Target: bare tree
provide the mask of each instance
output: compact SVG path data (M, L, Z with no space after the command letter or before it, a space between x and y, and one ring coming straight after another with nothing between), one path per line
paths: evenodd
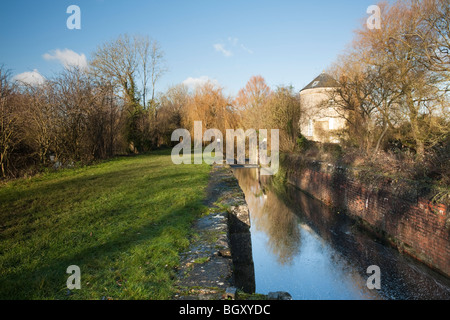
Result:
M186 112L186 108L190 99L188 87L182 83L171 87L163 94L159 95L158 112L158 125L161 135L160 140L157 145L162 144L170 145L171 141L171 134L176 129L181 128L183 116Z
M116 87L120 88L125 101L125 106L128 113L127 126L127 134L131 150L137 152L148 148L152 141L158 140L150 134L157 135L156 124L156 115L155 92L156 84L165 71L163 53L159 45L156 41L151 41L149 37L137 36L131 37L125 34L112 41L106 43L99 47L93 56L92 65L94 74L104 80L112 80ZM149 81L151 82L152 98L151 96L152 106L150 113L146 107L147 93ZM138 87L139 77L142 82L142 88Z
M436 115L443 93L441 89L444 79L424 65L423 59L426 55L424 49L427 44L427 37L431 34L430 29L425 26L423 17L421 13L423 9L423 3L410 0L408 1L400 1L384 10L385 26L376 36L368 37L367 31L363 33L372 45L372 51L379 50L386 53L383 57L384 68L388 68L392 78L391 87L398 95L400 100L397 106L399 112L410 125L411 131L411 136L415 143L415 147L419 160L424 157L426 148L436 142L429 139L430 133L433 129L432 120Z
M29 109L28 120L26 124L26 138L28 143L37 155L41 164L46 165L49 157L50 152L56 155L56 151L55 147L57 143L57 119L58 115L57 108L56 96L51 82L47 81L45 83L39 86L27 85L22 93L23 95L24 102Z
M294 151L296 140L300 131L299 125L301 109L299 96L294 92L294 88L291 86L279 86L270 96L264 106L264 127L270 129L280 129L280 149L284 151Z
M382 9L383 27L379 30L373 30L363 27L359 30L350 50L338 63L341 70L340 87L337 92L344 109L350 110L356 124L361 125L365 131L365 144L367 152L374 147L377 152L389 128L394 129L399 123L408 123L410 135L403 140L406 144L410 139L415 143L409 147L416 150L417 156L420 160L425 154L425 150L440 140L433 138L431 133L436 131L436 117L446 116L442 109L448 83L443 70L445 39L435 28L445 29L446 24L441 22L449 18L443 16L443 0L432 0L421 2L410 0L401 0L392 5L385 3L379 4ZM433 18L432 9L425 10L425 3L436 10L436 3L441 3L439 14L434 14L441 19ZM432 25L441 20L439 26ZM436 69L435 65L439 65L442 69ZM447 134L445 129L442 134Z
M420 38L422 45L422 59L427 68L440 74L448 82L450 82L450 0L424 0L422 5L420 6L418 14L420 15L421 28L411 35ZM447 90L449 89L447 85Z
M137 42L137 38L136 40L125 34L112 41L104 43L104 44L98 47L96 52L94 52L91 64L93 68L93 72L99 77L106 80L112 80L115 85L121 88L123 94L125 99L129 105L134 106L138 103L139 100L137 92L136 79L139 72L140 59L138 55L139 49L137 48L146 44L143 42Z
M154 106L156 87L157 83L167 70L164 57L164 53L161 48L160 44L155 40L151 40L148 36L144 37L140 36L135 36L134 40L137 45L136 46L141 65L139 70L142 81L142 102L145 109L147 106L147 94L149 83L151 84L151 95L150 100L151 106Z
M7 170L8 168L9 156L12 151L21 138L19 132L19 120L17 116L16 107L14 103L13 104L14 87L11 82L10 71L5 69L3 65L0 68L0 161L1 173L3 177L6 177Z
M264 106L270 97L271 91L270 87L266 84L265 79L261 76L252 76L245 87L240 90L235 100L235 104L241 115L241 119L245 128L262 128L264 117L264 111L263 113Z
M198 87L195 92L189 100L183 118L182 123L185 128L189 128L193 134L193 127L194 121L203 121L203 129L218 129L223 132L226 132L226 129L234 128L237 124L237 116L232 108L232 102L230 98L225 96L222 88L210 82L206 82L203 86Z

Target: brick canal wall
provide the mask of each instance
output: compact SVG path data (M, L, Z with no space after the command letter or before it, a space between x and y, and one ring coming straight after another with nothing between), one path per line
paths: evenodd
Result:
M297 156L290 155L282 159L282 166L287 172L287 181L328 205L344 211L350 216L361 221L363 225L395 246L402 252L407 253L450 278L450 217L448 205L440 204L433 204L430 200L420 196L420 186L410 181L393 180L385 177L375 176L368 177L355 170L316 162L308 162Z

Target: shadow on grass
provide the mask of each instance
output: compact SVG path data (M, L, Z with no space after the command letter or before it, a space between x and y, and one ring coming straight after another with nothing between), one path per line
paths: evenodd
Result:
M1 278L2 288L0 291L0 299L36 299L49 298L64 299L68 298L67 294L66 281L69 276L66 272L67 267L71 265L78 265L81 270L81 279L87 274L96 279L97 273L104 274L110 273L113 276L109 279L98 279L104 285L117 285L111 269L114 265L115 259L120 259L122 255L128 252L139 243L152 241L160 237L170 227L171 230L184 228L186 220L191 221L196 215L196 210L202 210L198 202L190 202L188 206L191 212L186 212L186 208L181 208L166 215L157 220L142 226L129 235L117 234L106 243L96 245L75 253L71 255L44 262L42 266L36 269L10 274ZM113 265L97 265L96 260L110 261ZM90 290L83 284L81 290ZM177 249L169 247L163 248L168 250ZM135 265L128 268L137 268L140 266ZM158 291L157 286L152 290ZM71 248L66 248L69 253ZM96 297L100 300L101 296ZM88 294L91 298L95 298ZM149 299L153 297L149 295Z
M142 181L136 182L136 179L144 179L144 176L137 177L136 168L124 169L118 169L110 172L98 173L73 177L59 181L46 182L45 184L39 183L34 187L28 188L24 190L7 190L2 200L2 204L0 208L0 225L4 229L17 223L27 216L31 223L34 217L29 213L34 211L38 212L41 207L55 206L57 208L64 207L64 204L68 198L78 197L78 203L90 200L103 194L107 194L111 192L123 191L125 195L138 189L137 184L132 188L127 184L131 181L142 186L142 189L138 192L143 192L150 181L152 185L159 185L159 191L164 190L172 185L174 179L178 180L187 179L186 185L191 185L192 182L190 173L185 173L175 172L170 174L151 176ZM50 203L38 203L43 196L46 200L50 200ZM145 170L157 169L159 166L146 166ZM118 174L124 178L118 181ZM92 191L97 188L98 192ZM33 209L34 204L38 207ZM50 197L47 195L54 194Z
M13 227L22 223L22 229L0 233L3 242L1 255L9 253L8 258L2 261L0 299L101 299L102 295L123 298L157 299L169 297L178 260L178 253L188 245L189 228L194 219L199 216L204 208L202 203L207 177L189 167L177 167L172 171L163 163L158 165L150 162L128 168L121 166L105 172L84 172L80 175L54 181L49 180L24 190L1 190L7 199L1 206L0 223ZM69 276L65 271L69 265L77 265L81 268L82 289L67 295L66 281ZM113 204L91 208L92 200L111 193L115 196ZM51 228L53 220L59 221ZM89 230L97 230L93 236ZM46 205L53 206L50 211ZM36 200L35 207L30 207Z

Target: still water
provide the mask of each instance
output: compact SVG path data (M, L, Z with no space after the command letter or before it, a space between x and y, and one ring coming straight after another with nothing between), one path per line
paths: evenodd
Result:
M235 168L234 172L245 195L251 218L251 236L255 274L256 292L264 294L276 291L285 291L290 293L294 300L342 300L379 299L399 299L403 300L416 299L427 300L450 299L450 281L421 264L370 236L355 225L353 221L344 215L332 211L320 202L308 196L293 186L274 183L270 177L260 176L257 168ZM381 290L367 288L367 280L372 275L367 273L367 268L372 265L379 266L381 271Z

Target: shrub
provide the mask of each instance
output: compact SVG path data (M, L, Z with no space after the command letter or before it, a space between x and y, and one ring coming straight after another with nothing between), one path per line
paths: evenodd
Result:
M300 133L297 138L296 141L297 145L299 149L299 151L306 151L310 148L312 144L311 141L310 141Z

